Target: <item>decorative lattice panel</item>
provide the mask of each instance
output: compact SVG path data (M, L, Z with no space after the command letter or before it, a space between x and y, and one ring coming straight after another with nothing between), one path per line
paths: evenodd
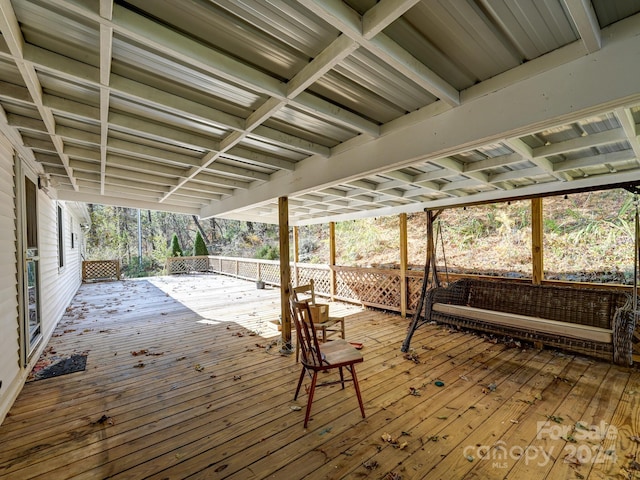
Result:
M118 260L99 260L95 261L82 261L82 275L83 281L109 280L116 279L120 279L120 264Z
M258 263L254 261L239 261L238 264L238 273L237 273L239 277L254 280L258 280Z
M196 257L171 257L167 259L166 268L168 274L180 274L196 272L209 272L209 258L206 256L198 256Z
M298 265L297 269L297 274L296 285L304 285L309 283L313 278L314 284L314 289L317 294L329 296L331 294L330 271L326 268L322 268L306 265L302 266Z
M217 257L209 257L209 267L210 271L215 272L220 272L221 270L221 259Z
M407 282L408 296L407 307L408 311L414 312L417 308L420 298L423 281L423 277L422 275L418 277L416 276L407 276Z
M387 308L391 310L400 310L400 281L399 272L392 270L387 271L383 270L363 269L345 269L337 272L338 296L342 298L356 300L366 305L377 306Z
M220 266L220 273L228 274L231 275L235 275L236 271L236 265L237 261L232 259L221 259Z
M279 264L275 263L261 263L260 268L260 275L263 281L275 285L280 285L280 271Z

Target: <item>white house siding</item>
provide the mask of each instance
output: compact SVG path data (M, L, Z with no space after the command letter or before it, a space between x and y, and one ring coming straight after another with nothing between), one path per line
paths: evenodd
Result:
M73 218L73 212L65 203L52 200L40 190L39 199L39 227L41 282L41 303L43 323L43 333L45 337L49 337L63 313L81 284L81 264L78 254L78 248L71 249L71 233L70 222L74 222L76 226L79 224L78 220ZM57 205L62 207L63 215L64 253L64 266L59 269L58 256Z
M0 380L2 384L0 388L0 422L4 417L8 409L13 402L23 383L23 378L19 363L17 275L15 212L14 174L13 167L13 152L4 138L0 135Z
M19 338L18 299L15 210L13 154L0 135L0 379L2 383L0 390L0 424L19 393L31 368L38 358L81 283L81 246L84 241L80 223L88 220L77 218L82 209L52 199L42 189L38 193L38 230L40 251L41 295L41 312L43 339L36 351L31 357L27 368L22 368L19 359ZM58 268L57 204L63 208L65 263L63 268ZM74 248L71 248L71 233L76 233L77 237Z

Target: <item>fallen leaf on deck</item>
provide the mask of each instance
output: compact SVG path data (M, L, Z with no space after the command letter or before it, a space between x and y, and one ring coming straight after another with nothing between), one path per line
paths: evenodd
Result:
M137 351L132 351L131 354L133 356L146 355L148 352L148 350L144 349Z
M410 395L417 396L421 396L421 394L420 390L419 390L414 387L410 387L409 392Z
M199 372L204 370L204 366L200 365L201 364L196 364L194 367L195 370Z
M404 356L404 358L418 364L420 363L419 356L416 352L412 351L407 353Z
M182 357L178 357L176 360L176 361L180 361L186 359L186 356L180 356Z
M139 363L133 366L133 368L141 368L145 366L146 365L142 362L139 362Z
M233 380L240 380L242 378L241 375L234 375L233 378Z
M634 460L632 460L629 465L629 468L633 470L640 470L640 463Z
M290 405L290 409L293 411L299 411L303 408L301 407L296 405L292 405L291 407Z
M375 460L368 460L363 463L363 467L369 470L373 470L377 468L379 465L377 461Z
M634 435L629 437L630 440L636 443L640 443L640 437Z
M395 443L395 440L389 433L385 432L381 435L382 440L391 443Z
M103 424L114 425L114 421L113 421L112 417L103 414L99 419L94 422L91 423L96 424Z

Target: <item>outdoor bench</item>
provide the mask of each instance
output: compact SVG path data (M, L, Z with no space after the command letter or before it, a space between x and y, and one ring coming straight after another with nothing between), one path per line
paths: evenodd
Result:
M630 364L631 353L632 319L629 294L619 289L612 289L539 285L510 281L464 278L444 287L439 287L429 290L425 299L426 321L434 321L524 340L621 363Z

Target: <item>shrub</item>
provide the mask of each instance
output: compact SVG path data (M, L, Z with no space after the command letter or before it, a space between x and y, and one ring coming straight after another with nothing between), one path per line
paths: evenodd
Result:
M271 260L275 260L279 258L279 249L271 245L264 245L258 249L256 253L256 258L261 259Z
M179 242L179 240L176 233L174 233L172 237L171 244L171 256L174 257L178 257L183 256L183 252Z
M199 230L196 233L196 237L194 242L193 253L194 256L207 256L209 253L203 238Z

